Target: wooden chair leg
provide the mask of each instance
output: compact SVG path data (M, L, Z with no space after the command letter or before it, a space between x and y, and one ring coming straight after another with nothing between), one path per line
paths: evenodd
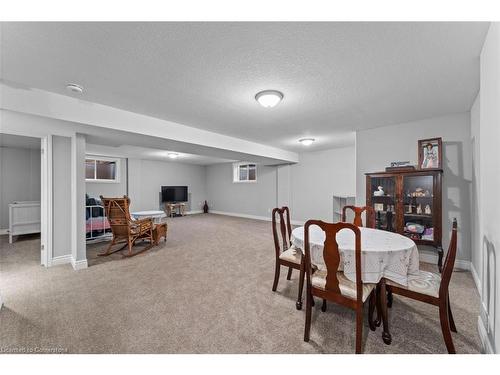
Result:
M362 335L363 315L363 307L362 305L356 309L356 346L355 353L357 354L361 354L362 352Z
M293 269L290 267L289 267L287 276L287 280L290 280L291 278Z
M382 337L384 344L390 345L392 341L392 338L389 331L388 318L387 297L385 279L382 279L379 283L378 297L378 301L377 306L380 311L382 322L383 328Z
M135 242L136 241L131 241L129 238L128 243L128 255L131 256L132 254L132 248Z
M376 294L375 290L373 290L370 295L369 300L368 317L368 321L370 330L375 331L376 329L376 325L374 320L373 319L374 312L376 305Z
M108 247L104 253L99 253L98 256L106 256L110 254L111 254L111 249L115 243L115 238L114 236L111 242Z
M298 296L296 304L296 308L297 310L301 310L302 308L302 297L305 274L305 271L303 265L300 270L299 277L299 285Z
M276 261L275 272L274 280L272 290L274 292L276 291L279 279L280 273L280 265L278 261Z
M312 312L312 305L311 303L312 299L312 295L311 295L308 290L306 301L306 316L305 321L304 340L305 342L309 342L310 336L311 318Z
M392 308L393 300L393 295L391 290L388 290L387 293L387 306L388 308Z
M121 242L116 242L116 238L113 238L112 242L110 244L107 249L104 253L99 253L96 255L101 256L107 256L120 251L127 247L127 243L120 247L115 249L116 250L111 250L114 245Z
M327 308L327 303L326 299L323 299L322 304L321 310L322 312L326 312Z
M456 333L457 331L453 317L452 311L451 310L451 306L449 296L448 294L448 302L447 300L448 308L448 312L450 327L451 331Z
M449 354L454 354L456 353L451 334L449 321L448 314L448 306L447 299L444 299L439 306L439 311L441 327L444 340Z

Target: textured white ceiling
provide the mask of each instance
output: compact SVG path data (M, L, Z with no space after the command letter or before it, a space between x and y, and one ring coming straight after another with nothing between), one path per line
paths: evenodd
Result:
M347 23L3 23L2 77L6 80L66 95L65 85L71 81L85 87L84 99L294 151L304 150L297 142L300 137L311 136L317 139L311 150L353 143L353 131L468 110L479 88L479 55L489 23ZM285 96L283 102L273 109L261 108L253 98L262 89L279 89Z

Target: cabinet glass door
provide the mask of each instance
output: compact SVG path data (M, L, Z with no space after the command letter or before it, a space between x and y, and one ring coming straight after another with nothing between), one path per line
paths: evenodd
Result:
M404 176L403 181L403 234L411 238L420 242L434 242L434 192L433 188L434 184L434 178L431 174L424 176Z
M397 231L396 208L397 201L396 198L396 177L371 177L370 182L371 180L371 200L372 206L375 212L375 228L395 232Z

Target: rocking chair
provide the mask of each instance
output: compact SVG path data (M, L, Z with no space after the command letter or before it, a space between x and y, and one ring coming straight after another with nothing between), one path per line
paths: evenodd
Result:
M123 255L129 257L137 255L150 249L154 245L153 232L153 223L152 218L146 218L138 220L133 220L130 215L129 208L130 200L126 195L122 198L105 198L101 195L100 197L104 207L106 216L110 224L113 236L112 242L104 253L97 254L100 256L107 256L111 254L122 250L128 246L128 253ZM137 240L149 240L150 244L139 251L133 252L132 248ZM113 246L120 243L126 243L121 247L112 251Z

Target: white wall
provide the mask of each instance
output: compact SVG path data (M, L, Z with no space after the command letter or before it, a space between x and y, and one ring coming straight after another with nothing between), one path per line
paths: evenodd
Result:
M86 193L92 198L98 198L101 194L105 197L121 197L127 194L127 158L120 158L120 182L114 183L92 182L86 182Z
M481 278L482 282L482 294L481 315L479 321L480 332L489 351L497 352L500 345L500 259L499 255L500 247L500 228L499 223L500 201L498 197L500 190L500 154L499 150L500 140L500 28L499 22L493 22L490 26L480 57L480 107L479 152L479 156L480 226L479 234L481 256L483 263Z
M291 166L291 207L293 207L293 220L304 221L313 218L331 222L333 218L333 195L346 196L355 196L355 167L355 147L347 147L315 152L303 153L299 154L299 163Z
M214 165L207 166L207 189L208 203L211 210L221 212L254 216L270 217L272 208L276 206L276 188L277 184L276 175L276 171L277 167L272 167L257 165L257 181L249 183L233 183L233 168L232 163L223 163Z
M467 261L471 259L471 243L470 196L472 172L470 138L470 113L466 112L402 124L360 131L356 135L356 205L365 205L365 173L382 171L393 161L409 161L417 166L418 160L417 144L419 139L442 137L443 141L443 240L443 247L446 251L450 238L452 219L456 216L459 226L459 235L457 259ZM419 249L425 253L430 250L422 246Z
M68 137L54 136L52 142L53 159L52 157L53 170L53 257L71 256L71 160L71 139Z
M85 188L85 154L86 145L85 136L81 134L74 134L71 138L71 210L72 214L71 219L71 243L72 255L71 262L74 269L87 268L86 247L86 233Z
M134 159L129 159L128 164L128 175L129 195L131 199L131 209L135 211L144 210L154 210L161 209L160 194L161 186L188 186L188 211L200 211L203 203L207 199L206 188L206 167L197 165L175 162L169 162Z
M314 218L333 221L333 195L355 195L355 147L349 147L299 154L299 164L276 166L257 166L257 183L233 183L233 172L231 163L220 164L207 167L207 191L210 209L214 211L243 215L256 216L270 219L272 207L286 205L290 207L292 219L297 222L303 222L309 219Z
M8 229L9 225L9 204L15 201L40 201L41 191L41 172L40 149L15 148L9 147L0 147L0 229Z
M471 143L472 165L471 205L471 270L478 288L481 289L480 277L482 269L482 261L480 249L481 247L480 222L480 164L479 145L480 147L480 94L478 94L474 102L470 112L471 120Z

